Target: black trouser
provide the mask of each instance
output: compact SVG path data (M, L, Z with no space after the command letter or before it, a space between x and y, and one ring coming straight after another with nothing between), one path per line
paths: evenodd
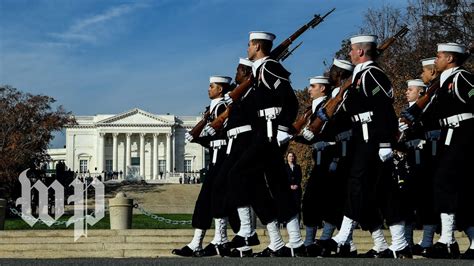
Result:
M229 172L229 204L236 208L251 205L264 225L276 219L283 223L297 215L297 208L292 196L290 186L286 172L283 155L287 146L283 147L279 147L274 137L270 143L264 130L253 129L249 145L235 163Z
M408 213L406 219L407 223L419 221L422 225L434 224L438 224L440 217L434 210L433 199L433 183L434 167L436 163L436 157L432 155L432 151L431 142L427 142L424 146L422 150L420 150L420 164L416 164L416 159L415 150L411 149L407 154L410 167L410 172L405 184L407 196L403 198L404 202L404 207Z
M344 206L347 196L347 183L350 171L350 159L351 145L347 142L346 153L344 157L342 155L342 147L341 143L336 143L337 165L336 172L329 172L327 188L328 192L330 196L326 207L322 217L324 222L328 222L340 228L340 227L344 213ZM333 158L333 162L336 159L336 158Z
M348 197L346 201L345 216L357 221L364 230L373 230L382 225L384 220L389 225L403 220L401 209L400 197L397 183L392 176L393 168L393 160L391 159L384 162L381 161L378 154L380 144L370 140L367 144L360 136L354 136L353 148L353 154L351 162L350 176L348 180Z
M314 227L318 226L321 224L324 215L330 207L331 204L334 187L330 187L333 176L329 173L329 166L332 161L334 152L334 147L327 147L321 151L320 164L317 164L317 150L313 150L313 157L314 165L309 179L308 179L303 198L303 206L302 210L303 216L303 221L304 225Z
M217 178L218 173L223 162L225 157L226 146L222 146L218 151L216 162L215 164L210 163L209 170L202 184L202 186L196 202L192 218L192 227L205 230L211 227L213 217L211 212L212 200L212 196L215 185L214 184ZM210 157L212 160L214 151L211 147L210 152Z
M472 199L474 183L474 178L472 178L472 165L474 161L474 141L473 137L474 127L474 118L461 122L459 127L455 128L453 134L450 145L444 147L435 171L434 180L434 196L435 210L439 213L456 213L456 225L459 230L462 230L469 226L474 226L474 213L472 205ZM442 128L442 138L443 144L448 129Z

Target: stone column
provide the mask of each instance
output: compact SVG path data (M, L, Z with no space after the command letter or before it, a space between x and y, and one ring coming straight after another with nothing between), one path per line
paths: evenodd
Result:
M153 155L152 166L153 170L152 175L152 179L158 179L158 174L159 176L158 169L158 133L154 133L153 136Z
M145 133L140 133L140 176L142 176L145 181Z
M124 179L128 174L128 167L132 166L131 165L131 133L127 133L126 136L126 142L125 155L126 159L125 164L125 170Z
M171 166L173 170L176 168L176 161L175 163L176 156L175 152L176 148L176 145L175 138L176 135L173 128L172 139L172 155L171 153L172 159L172 166Z
M117 167L118 169L117 149L118 149L118 133L113 133L113 148L112 152L113 168L113 172L117 172L118 171Z
M71 169L74 171L79 170L79 166L78 166L76 170L76 155L75 151L76 149L75 144L76 134L73 134L72 139L72 162ZM79 162L77 163L79 164Z
M171 149L171 133L167 133L166 136L167 136L166 151L166 170L169 174L171 171Z
M103 171L105 171L104 162L104 143L105 133L99 133L98 153L97 156L97 170L100 174Z

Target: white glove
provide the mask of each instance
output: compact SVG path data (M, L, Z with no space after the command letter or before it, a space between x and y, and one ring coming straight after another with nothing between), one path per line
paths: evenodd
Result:
M185 134L185 138L188 142L192 142L194 138L193 137L189 132L186 132Z
M205 126L203 130L205 132L210 136L214 136L216 133L215 129L213 128L212 128L209 124Z
M313 132L311 131L306 127L305 127L302 132L303 137L307 140L310 141L315 137L313 136L315 136Z
M277 134L276 138L279 145L281 145L287 143L292 137L293 136L284 131L278 130L277 129Z
M401 122L400 118L399 120L398 129L401 132L403 132L409 128L408 124L404 123L406 122Z
M391 148L380 148L378 153L381 160L384 162L389 159L393 157L393 152Z
M231 98L229 94L231 92L229 92L225 94L224 97L224 102L228 105L232 104L233 103L233 99Z

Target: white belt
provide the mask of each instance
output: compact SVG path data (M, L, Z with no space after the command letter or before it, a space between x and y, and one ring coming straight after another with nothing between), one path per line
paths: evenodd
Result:
M333 145L335 145L335 142L331 142L319 141L321 142L317 142L313 144L312 143L313 150L314 148L317 152L316 164L319 165L320 165L321 161L321 152L327 147Z
M441 130L440 129L436 130L426 131L425 136L426 140L431 141L432 145L432 156L435 156L437 152L437 142L440 138L441 134Z
M227 141L224 139L219 139L217 140L211 141L210 143L210 147L219 148L222 146L227 145Z
M348 130L343 132L342 132L336 135L335 140L338 141L350 140L350 139L352 136L352 130Z
M347 142L352 136L352 130L348 130L337 134L335 138L336 142L341 142L342 144L342 156L345 157L347 153Z
M441 131L440 129L436 129L438 130L433 130L425 132L425 136L426 140L435 141L440 139Z
M270 107L272 108L268 108L261 110L259 110L258 113L259 117L265 117L265 118L267 121L267 138L268 136L270 143L273 136L273 133L272 120L276 118L280 113L282 108L280 107Z
M409 148L414 148L415 150L415 162L418 166L420 163L420 150L423 149L423 145L427 142L425 140L419 139L413 139L415 140L408 141L406 142L406 146Z
M368 142L369 137L368 132L368 128L367 123L371 122L372 121L371 116L372 118L373 112L371 111L367 111L369 112L360 113L356 115L352 116L352 118L351 118L353 122L361 122L362 125L363 137L366 143L367 142Z
M459 114L455 115L442 119L439 120L441 126L445 127L445 126L449 127L448 130L445 142L445 145L450 145L454 128L459 127L460 122L466 120L474 118L474 114L472 113L461 113L463 114Z
M233 141L237 136L238 134L246 132L253 130L252 129L250 125L245 125L239 127L233 128L227 131L228 139L229 137L229 142L227 147L226 154L230 154L231 149Z
M218 150L223 146L227 145L227 143L225 139L219 139L210 142L210 147L214 148L213 149L213 154L212 163L214 164L216 163Z

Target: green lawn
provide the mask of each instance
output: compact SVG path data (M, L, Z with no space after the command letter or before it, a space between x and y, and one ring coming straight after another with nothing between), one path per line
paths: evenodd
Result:
M156 220L142 214L133 215L132 222L132 229L190 229L193 227L189 224L182 225L182 224L175 225L162 222ZM25 222L21 218L7 218L5 222L5 230L33 230L56 229L74 229L74 225L72 224L67 228L65 224L57 225L53 225L50 227L41 222L37 222L32 228ZM173 220L184 220L188 221L192 219L192 214L155 214L158 216ZM92 226L88 226L88 229L110 229L110 220L107 213L104 218L99 221L99 222ZM64 216L59 219L59 221L67 221L70 216Z

